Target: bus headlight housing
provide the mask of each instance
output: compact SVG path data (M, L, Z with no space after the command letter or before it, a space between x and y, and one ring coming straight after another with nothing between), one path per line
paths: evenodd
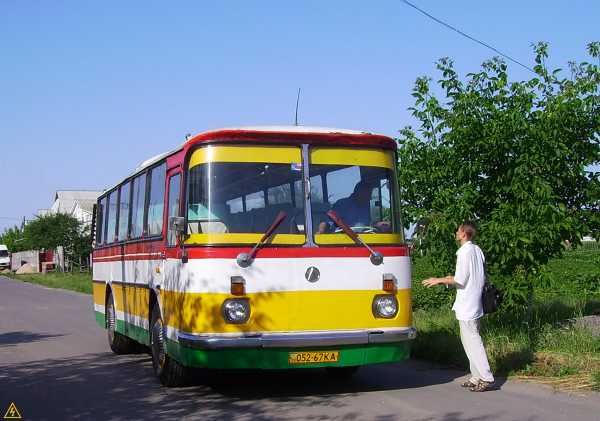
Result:
M373 301L372 310L375 317L380 318L384 318L389 319L395 317L398 312L398 302L395 295L386 294L384 295L376 295Z
M234 324L242 324L247 322L250 316L250 305L248 299L228 299L223 302L221 309L221 312L223 317L227 323Z

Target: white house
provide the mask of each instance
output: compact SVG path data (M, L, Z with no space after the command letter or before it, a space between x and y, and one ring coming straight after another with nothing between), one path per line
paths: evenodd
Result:
M91 224L93 211L93 207L102 192L100 191L86 191L64 190L60 190L56 192L54 202L50 209L46 210L41 210L40 214L52 214L61 213L71 215L86 225Z

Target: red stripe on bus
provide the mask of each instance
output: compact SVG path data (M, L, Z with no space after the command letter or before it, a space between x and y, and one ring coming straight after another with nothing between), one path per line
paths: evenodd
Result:
M122 245L118 245L106 247L100 249L94 250L93 255L94 258L101 257L109 257L122 254L153 253L160 253L164 248L164 243L162 239L160 240L134 243Z
M261 249L256 254L256 258L298 258L321 257L337 257L341 258L348 257L367 257L371 255L365 247L325 247L293 248L284 248L270 247ZM249 247L241 248L194 248L188 249L188 254L189 258L235 258L240 253L249 252ZM386 256L408 256L408 249L406 246L392 247L376 247L375 245L374 249Z
M369 251L361 247L338 247L284 248L271 247L262 249L256 253L256 258L294 258L327 257L346 258L369 257ZM199 247L195 248L187 248L188 256L191 259L227 258L235 259L240 253L248 252L251 248L247 247L224 248L218 247ZM127 253L123 256L119 253L101 256L94 254L95 263L127 260L125 261L138 260L158 260L163 257L158 253ZM375 247L373 248L384 256L409 256L408 246L382 247ZM164 249L164 256L167 258L181 258L181 249L177 248Z

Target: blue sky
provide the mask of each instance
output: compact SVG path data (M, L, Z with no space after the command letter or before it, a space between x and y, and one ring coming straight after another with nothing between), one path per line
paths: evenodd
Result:
M296 89L301 87L300 124L365 129L393 136L404 126L413 122L407 108L412 104L411 89L418 75L435 75L434 62L442 56L451 56L462 74L474 70L494 53L446 29L398 1L210 2L206 1L152 2L31 1L7 0L0 2L0 133L0 231L24 216L31 219L38 209L51 206L56 189L103 189L128 174L142 160L180 145L186 134L226 126L293 123ZM415 4L527 64L532 64L531 43L540 40L551 42L551 65L565 66L568 60L585 60L585 43L600 39L600 3L593 1L519 1L489 2L473 1L439 2L414 0ZM527 71L515 65L509 65L513 79L529 78Z

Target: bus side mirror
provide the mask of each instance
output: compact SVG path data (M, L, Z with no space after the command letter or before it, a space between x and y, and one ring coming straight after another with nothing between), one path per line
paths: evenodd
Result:
M173 216L169 218L169 230L175 231L178 234L183 234L185 230L185 217Z

